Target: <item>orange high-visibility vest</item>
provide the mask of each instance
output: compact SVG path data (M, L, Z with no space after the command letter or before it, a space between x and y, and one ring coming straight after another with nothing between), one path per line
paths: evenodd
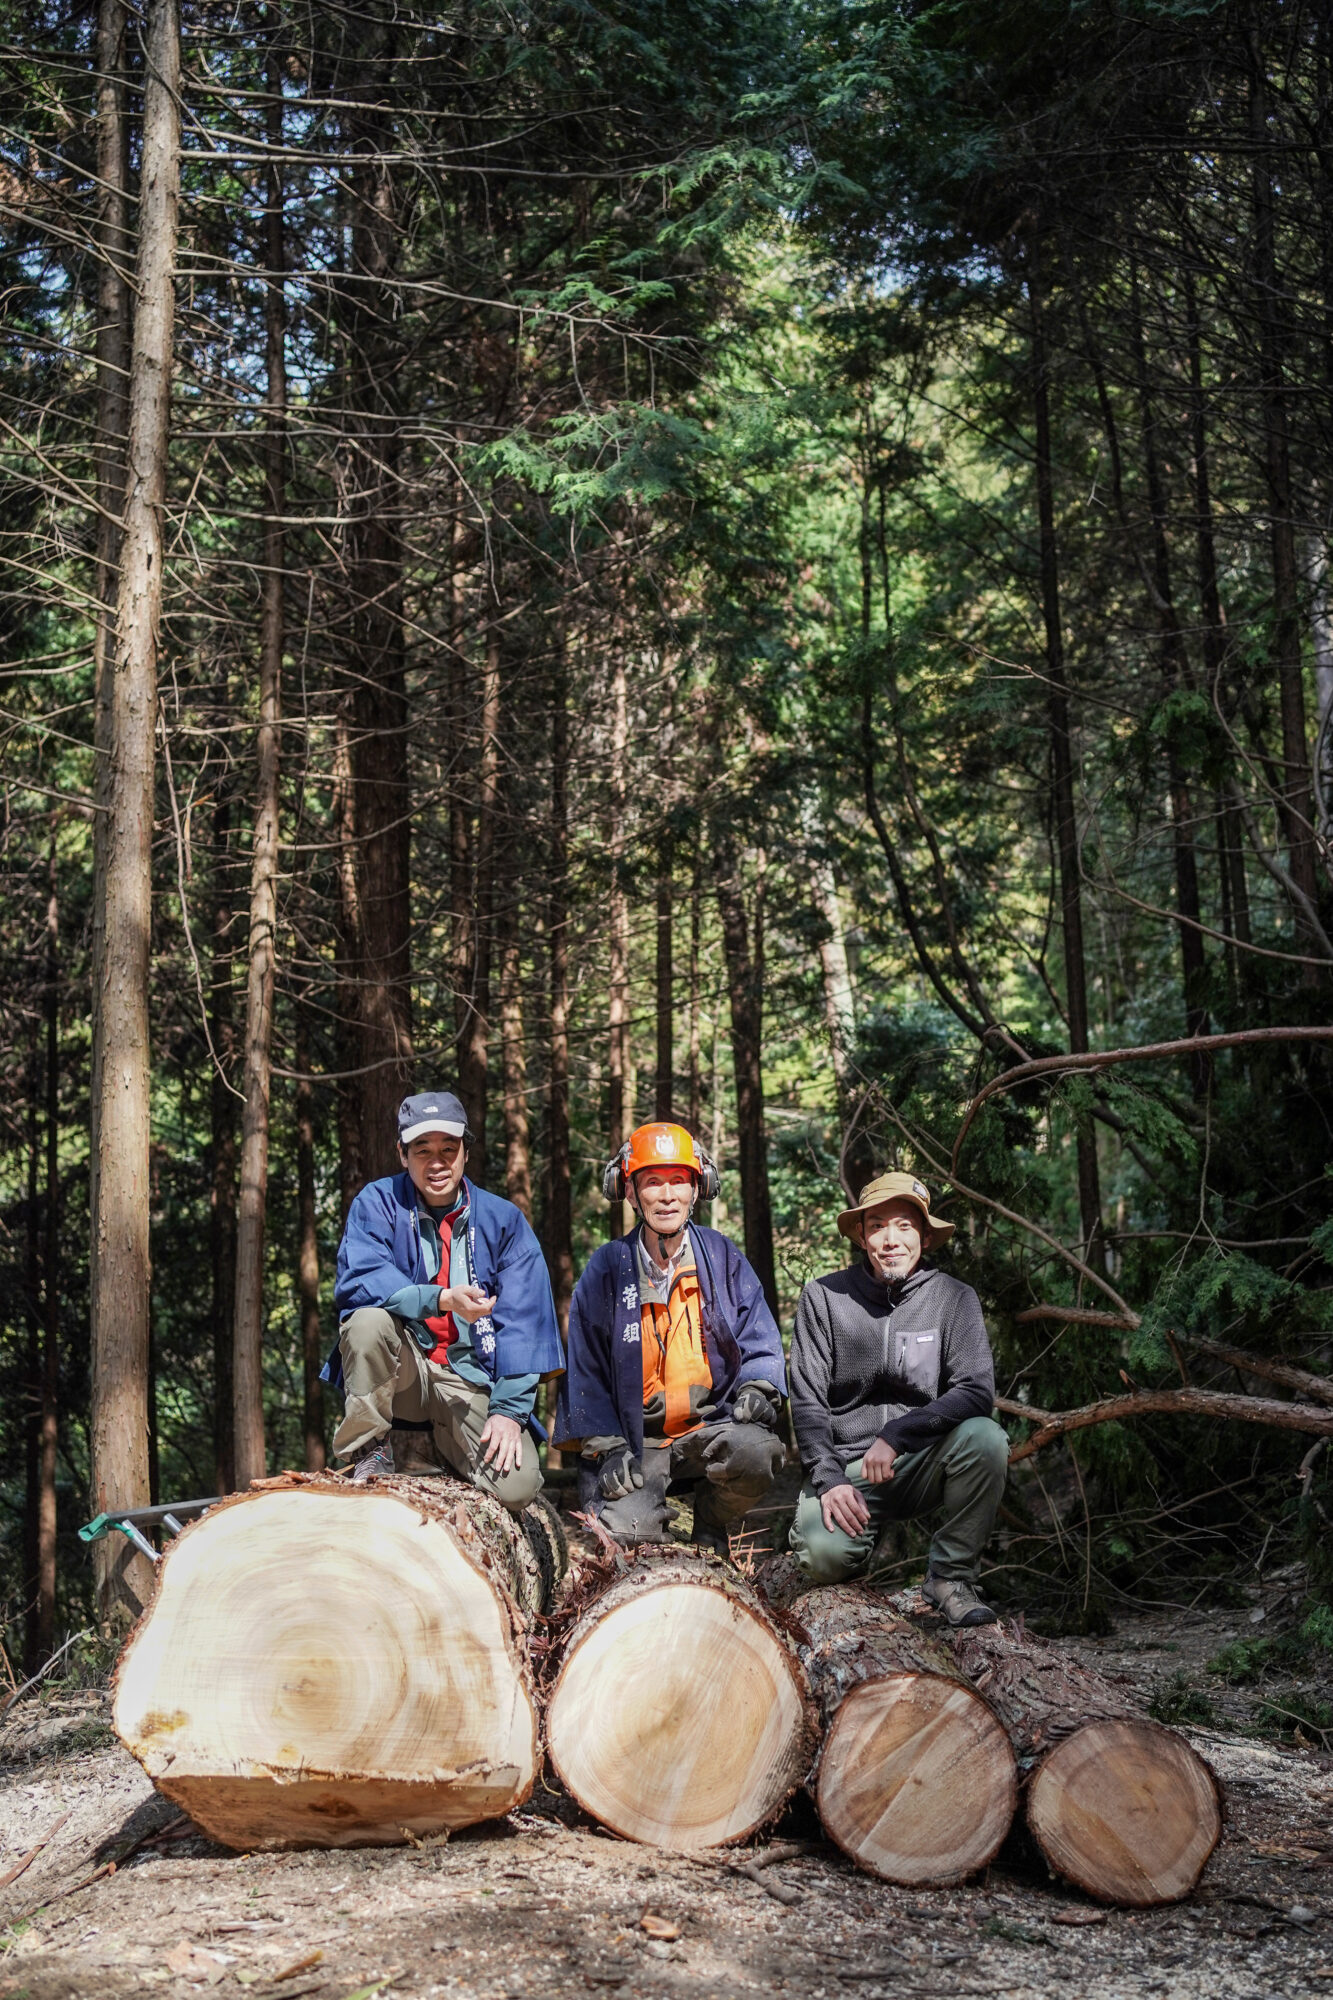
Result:
M691 1413L691 1388L712 1390L712 1375L703 1342L698 1271L692 1261L677 1271L665 1306L645 1300L640 1308L644 1406L657 1396L665 1397L664 1435L670 1440L698 1427L703 1420Z

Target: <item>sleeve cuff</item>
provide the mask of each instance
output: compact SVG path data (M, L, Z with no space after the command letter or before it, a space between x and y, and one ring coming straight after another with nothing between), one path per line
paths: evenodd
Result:
M424 1320L439 1313L440 1290L438 1285L404 1285L385 1301L385 1309L399 1317L407 1319Z
M526 1424L532 1415L538 1378L536 1374L499 1378L491 1390L489 1414L509 1417L521 1424Z

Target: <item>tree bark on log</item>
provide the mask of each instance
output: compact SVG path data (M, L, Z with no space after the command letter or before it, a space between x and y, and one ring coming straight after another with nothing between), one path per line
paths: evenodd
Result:
M678 1851L691 1851L742 1840L773 1818L807 1775L819 1739L816 1713L796 1650L753 1591L716 1559L665 1549L641 1549L615 1581L580 1612L559 1652L547 1715L547 1747L557 1775L581 1806L610 1830L630 1839Z
M157 1786L213 1838L238 1849L394 1844L505 1814L530 1796L538 1765L537 1706L527 1637L530 1620L546 1608L563 1568L562 1537L540 1502L517 1520L488 1495L450 1479L378 1479L358 1485L333 1477L288 1473L214 1507L175 1541L160 1565L157 1593L122 1654L115 1680L113 1720L118 1735Z
M995 1624L947 1633L949 1652L975 1688L983 1694L1008 1732L1025 1778L1024 1799L1028 1827L1048 1867L1102 1902L1148 1908L1180 1900L1194 1888L1221 1834L1220 1790L1211 1769L1180 1734L1144 1718L1120 1692L1093 1671L1010 1625Z
M943 1886L960 1881L992 1861L1010 1828L1017 1802L1017 1768L1006 1730L964 1677L944 1644L894 1611L879 1593L848 1585L815 1590L800 1598L792 1615L804 1635L798 1648L828 1729L812 1790L825 1832L860 1866L888 1881L911 1886Z

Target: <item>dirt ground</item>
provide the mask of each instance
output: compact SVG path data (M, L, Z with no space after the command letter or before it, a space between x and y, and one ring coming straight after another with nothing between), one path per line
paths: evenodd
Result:
M1333 1755L1256 1738L1254 1689L1228 1690L1204 1669L1223 1646L1279 1624L1294 1586L1277 1578L1242 1612L1179 1611L1126 1620L1109 1638L1060 1642L1110 1675L1131 1677L1147 1700L1160 1688L1206 1691L1220 1726L1185 1732L1218 1772L1228 1802L1224 1837L1196 1894L1182 1905L1147 1913L1106 1911L1043 1876L1008 1849L982 1879L949 1891L899 1891L859 1872L821 1837L809 1803L799 1798L767 1842L802 1850L750 1876L765 1847L689 1859L621 1843L580 1818L569 1800L541 1789L523 1812L422 1849L236 1855L192 1834L110 1735L103 1695L28 1697L0 1731L0 1877L45 1838L25 1872L0 1888L0 2000L120 2000L149 1993L216 1994L219 2000L428 2000L549 2000L586 1991L637 2000L721 2000L750 1991L791 1993L805 2000L888 2000L888 1996L1162 1995L1167 2000L1271 2000L1333 1992Z

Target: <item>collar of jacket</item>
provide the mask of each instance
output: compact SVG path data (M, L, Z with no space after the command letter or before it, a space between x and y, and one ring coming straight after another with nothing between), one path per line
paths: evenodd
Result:
M907 1298L919 1290L938 1274L935 1265L922 1261L906 1278L899 1280L881 1279L872 1272L864 1256L852 1269L854 1287L865 1304L878 1311L893 1311Z

